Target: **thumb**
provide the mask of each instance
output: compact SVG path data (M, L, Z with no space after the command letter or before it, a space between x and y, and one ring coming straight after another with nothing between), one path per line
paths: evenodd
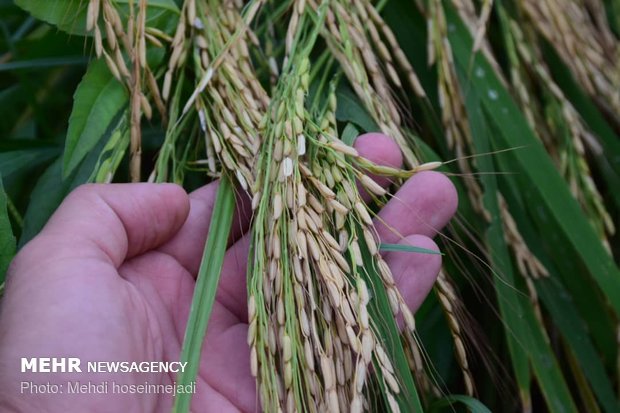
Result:
M126 259L154 248L171 238L179 229L187 217L189 210L189 198L185 191L179 186L172 184L94 184L80 186L66 198L37 237L23 249L28 251L28 261L36 261L47 258L67 258L94 257L109 261L118 268Z

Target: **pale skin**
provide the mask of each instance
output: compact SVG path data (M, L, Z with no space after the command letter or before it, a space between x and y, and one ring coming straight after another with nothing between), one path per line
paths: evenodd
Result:
M78 357L83 361L178 361L198 269L217 188L216 182L187 195L182 188L171 184L92 185L80 187L65 200L39 235L23 248L12 263L0 313L0 410L27 412L169 412L173 397L168 394L123 395L119 394L67 394L67 381L166 384L175 382L171 373L104 374L98 373L20 373L20 357ZM258 410L255 382L250 373L249 350L247 345L246 272L249 238L246 234L250 218L248 200L243 200L234 219L230 248L226 254L222 276L207 333L192 406L193 412L254 412ZM383 242L408 244L438 250L432 238L450 220L457 207L456 191L448 179L439 173L423 171L406 182L380 213L376 225ZM441 265L440 255L400 252L391 252L384 255L408 304L415 312L431 289ZM355 145L361 155L381 164L400 166L401 159L397 146L386 136L368 133L358 138ZM63 394L34 394L20 389L21 381L63 384ZM385 179L377 180L385 186Z

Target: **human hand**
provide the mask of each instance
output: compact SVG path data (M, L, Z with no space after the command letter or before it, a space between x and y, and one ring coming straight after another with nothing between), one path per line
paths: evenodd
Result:
M67 394L67 382L98 383L109 381L126 384L172 384L175 380L174 374L160 373L105 374L101 373L20 373L20 358L25 357L77 357L85 361L178 361L199 265L218 184L212 183L188 195L178 186L169 184L89 185L78 188L62 204L39 235L22 249L12 264L0 314L0 410L34 412L166 412L172 407L172 394ZM257 412L255 382L250 373L249 350L247 344L246 267L250 236L245 236L251 216L247 199L238 207L219 286L203 350L192 411ZM383 209L376 224L383 243L404 243L435 250L439 249L430 238L447 223L457 208L456 190L445 176L432 172L423 172L412 177ZM441 264L440 255L388 252L385 258L404 297L413 310L417 309L433 285ZM358 138L355 145L361 155L380 164L401 166L400 152L394 143L384 135L371 134ZM33 394L19 391L21 381L64 384L64 394Z

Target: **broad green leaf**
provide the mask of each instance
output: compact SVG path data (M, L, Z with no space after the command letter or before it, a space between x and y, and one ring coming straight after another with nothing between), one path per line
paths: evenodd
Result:
M31 149L17 150L4 152L0 152L0 174L5 177L6 177L18 171L32 168L42 164L48 161L58 154L59 150L57 147L47 147L37 148L35 147Z
M53 1L45 0L14 0L18 6L27 11L37 18L57 26L60 29L69 33L82 34L85 32L85 26L88 1L76 0L57 0Z
M205 336L220 277L235 208L235 195L233 186L227 177L223 177L220 181L214 206L207 240L198 274L181 353L181 362L188 362L186 369L179 374L177 381L179 385L186 385L195 381L200 363L200 359ZM193 394L189 393L178 393L174 401L173 413L188 413Z
M365 132L372 132L380 130L372 118L358 100L355 94L348 87L339 87L337 91L337 99L338 101L336 115L337 120L342 121L350 122L360 127Z
M76 167L107 133L111 126L127 104L128 97L123 87L110 72L103 60L98 60L91 63L86 74L75 92L73 109L69 120L63 164L63 173L65 177L72 173Z
M37 182L30 196L30 200L24 218L24 224L19 243L20 248L31 239L36 236L65 197L76 187L87 182L93 171L104 142L101 142L91 151L78 168L71 174L67 177L63 179L62 168L62 158L60 157L55 160L42 175Z
M0 286L4 283L6 274L9 264L16 252L16 240L14 236L8 214L7 203L7 197L3 187L2 176L0 173Z
M33 15L33 16L56 26L60 29L69 33L76 34L84 34L85 30L86 14L89 0L15 0L16 4ZM154 14L160 14L164 11L168 11L178 13L179 9L174 0L149 0L148 4L149 8L149 18L153 18ZM130 0L116 0L115 3L126 5Z

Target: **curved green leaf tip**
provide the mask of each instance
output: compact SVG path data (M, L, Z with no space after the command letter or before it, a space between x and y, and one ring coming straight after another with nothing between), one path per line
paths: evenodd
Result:
M91 63L87 72L75 92L73 109L69 120L63 164L63 176L67 177L106 134L119 114L127 104L128 96L122 85L116 80L106 66L102 59Z

